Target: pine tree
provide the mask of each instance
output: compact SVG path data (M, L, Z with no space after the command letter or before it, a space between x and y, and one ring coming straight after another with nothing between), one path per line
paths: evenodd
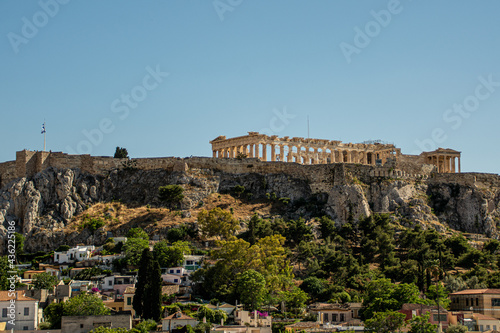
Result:
M157 261L153 259L153 256L149 249L145 249L142 253L140 261L140 265L138 273L138 280L136 284L136 289L133 301L133 307L136 312L136 314L144 319L152 319L156 321L159 321L161 317L161 287L162 283L160 266Z

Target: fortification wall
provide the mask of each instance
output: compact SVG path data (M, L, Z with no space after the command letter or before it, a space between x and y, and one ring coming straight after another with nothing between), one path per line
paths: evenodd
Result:
M0 188L4 186L11 181L17 178L17 176L16 161L10 161L8 162L0 163Z
M25 150L16 153L16 161L8 162L0 164L0 181L2 186L17 177L29 177L49 167L79 169L88 173L104 175L113 170L124 168L126 165L143 170L163 169L171 171L185 171L189 169L204 169L219 170L226 173L240 174L249 173L271 174L276 173L285 174L298 179L307 180L314 192L328 191L334 183L340 185L346 181L346 176L355 177L364 183L369 183L378 177L409 179L427 179L432 175L436 181L457 182L468 184L500 185L500 176L491 174L448 174L436 173L435 166L427 164L419 164L421 156L403 155L398 161L379 166L345 163L304 165L291 162L264 162L256 158L235 159L228 158L193 157L187 158L167 157L157 158L119 159L111 157L83 155L71 155L60 152L34 152Z
M432 177L432 181L443 183L456 183L462 185L482 187L500 187L500 177L498 174L484 173L461 173L449 174L437 173Z

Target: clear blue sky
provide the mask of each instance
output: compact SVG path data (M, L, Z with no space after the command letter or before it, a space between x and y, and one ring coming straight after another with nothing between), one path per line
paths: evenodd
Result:
M30 1L4 0L0 2L0 107L1 111L0 161L15 160L15 151L25 149L42 150L41 124L46 120L47 150L112 156L116 146L126 147L131 157L193 156L212 156L209 141L220 135L239 136L251 131L263 131L281 136L307 136L307 116L310 120L310 137L352 142L379 139L393 143L405 153L418 153L438 146L462 151L462 170L498 173L500 161L500 18L500 2L496 0L473 1L453 0L444 1L258 0L83 1L53 0Z

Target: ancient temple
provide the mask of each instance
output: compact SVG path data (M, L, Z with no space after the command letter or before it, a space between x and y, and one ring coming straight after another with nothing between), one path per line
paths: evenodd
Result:
M231 138L220 136L210 141L214 158L236 158L241 157L258 158L263 161L282 162L295 162L301 164L353 163L368 165L380 166L390 161L404 160L412 163L431 164L436 166L439 172L448 173L460 172L460 152L450 149L440 148L432 152L424 152L419 155L402 155L400 149L391 144L378 142L364 143L344 143L340 141L295 137L291 138L286 136L281 138L275 135L270 136L256 132L248 132L248 135ZM458 167L455 166L458 159Z

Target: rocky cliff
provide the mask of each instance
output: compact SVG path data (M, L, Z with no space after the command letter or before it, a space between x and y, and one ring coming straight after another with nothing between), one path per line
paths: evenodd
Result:
M237 185L244 186L246 198L253 200L272 198L289 198L290 202L282 214L290 218L304 217L308 219L325 214L329 216L339 224L343 224L350 218L356 219L377 212L391 212L395 223L405 226L420 224L427 228L432 227L442 232L452 229L465 232L482 233L489 237L498 238L497 226L500 221L500 180L498 175L465 174L457 175L435 175L427 179L404 179L370 176L372 167L361 168L340 164L321 167L317 166L302 166L299 173L282 172L264 173L248 168L249 172L231 172L215 168L189 168L179 171L162 169L144 170L130 168L114 170L105 175L84 173L78 169L58 169L51 167L28 178L19 178L5 185L0 191L0 238L6 239L8 221L15 221L18 231L26 236L25 250L29 252L53 249L62 244L74 245L80 243L101 245L107 237L106 226L91 234L87 229L80 231L70 230L66 228L73 218L94 204L101 202L119 201L128 204L157 206L161 205L157 196L159 185L178 184L185 188L185 197L179 209L189 217L191 210L211 194L229 192Z

